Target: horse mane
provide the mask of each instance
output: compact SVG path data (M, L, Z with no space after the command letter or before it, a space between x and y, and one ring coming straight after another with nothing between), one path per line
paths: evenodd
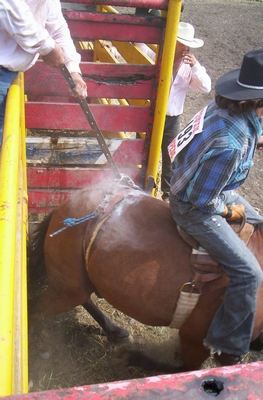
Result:
M46 234L53 212L53 211L45 217L30 233L27 242L27 270L28 292L29 297L33 297L43 290L47 283L47 278L45 262L44 251L44 243Z

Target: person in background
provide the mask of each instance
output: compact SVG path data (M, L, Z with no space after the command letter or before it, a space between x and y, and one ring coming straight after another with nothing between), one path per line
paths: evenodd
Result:
M180 132L180 117L183 112L184 104L188 89L202 93L209 93L211 90L211 80L204 67L200 65L195 56L191 53L190 49L203 47L203 40L195 38L195 29L191 24L183 22L179 22L176 46L171 83L166 115L162 144L162 173L161 180L162 200L169 202L170 182L172 171L172 167L167 148L172 141ZM136 43L137 46L148 56L155 61L155 54L148 46L143 43Z
M171 182L170 207L173 217L177 224L194 237L213 258L220 263L229 280L222 303L219 307L211 323L204 341L205 347L209 348L218 363L222 365L233 365L241 362L243 355L249 351L254 323L257 293L263 278L263 274L257 259L227 222L239 220L246 214L247 222L254 224L263 222L263 217L240 195L233 190L244 183L253 164L253 158L256 148L262 145L263 90L263 49L249 51L244 57L241 68L226 73L217 80L215 87L215 98L191 120L169 146L169 152L174 167ZM262 343L263 336L261 332L260 337Z
M87 98L87 89L86 84L82 78L80 68L80 55L77 53L66 22L62 14L60 0L0 0L0 106L0 143L1 145L7 93L10 86L19 72L23 72L32 67L41 55L44 62L55 68L60 68L64 63L71 74L76 86L72 95L82 98Z

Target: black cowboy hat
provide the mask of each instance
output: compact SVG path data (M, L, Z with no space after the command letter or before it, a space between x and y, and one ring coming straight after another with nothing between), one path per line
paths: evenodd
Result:
M253 50L245 54L242 64L240 69L234 70L227 73L220 77L217 81L215 87L215 91L220 95L228 99L241 101L242 100L263 99L263 48L258 50Z

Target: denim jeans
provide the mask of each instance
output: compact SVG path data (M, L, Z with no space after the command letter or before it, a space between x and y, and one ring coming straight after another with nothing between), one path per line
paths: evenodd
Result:
M216 313L208 330L207 335L203 344L213 352L223 352L239 356L248 353L253 329L257 292L263 278L263 274L260 266L254 255L247 247L243 241L237 236L224 218L219 215L213 215L205 213L198 209L192 209L192 204L184 202L172 195L170 196L170 206L173 217L177 224L184 229L197 240L204 249L216 260L221 264L225 273L230 279L224 295L223 301ZM223 193L225 205L244 204L248 223L254 224L259 222L263 222L263 217L259 215L253 207L241 196L234 191L227 191Z
M163 193L163 197L169 197L170 191L170 182L172 174L172 166L170 158L168 151L168 146L172 141L180 132L180 115L178 116L166 116L162 144L162 168L161 185L161 189Z
M0 67L0 147L2 143L2 136L4 120L6 101L8 90L18 73L19 72L10 71L4 68Z

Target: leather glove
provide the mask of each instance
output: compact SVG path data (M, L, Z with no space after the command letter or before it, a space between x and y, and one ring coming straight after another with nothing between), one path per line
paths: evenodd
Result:
M238 205L234 205L227 207L225 204L225 207L224 211L221 215L228 221L232 221L241 220L243 219L245 213L245 209L244 205L240 204Z

